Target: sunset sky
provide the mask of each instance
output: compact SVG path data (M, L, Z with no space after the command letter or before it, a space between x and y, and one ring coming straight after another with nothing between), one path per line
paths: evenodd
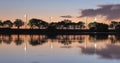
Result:
M52 21L59 21L65 19L70 19L74 21L74 22L77 21L75 22L82 20L84 21L85 19L83 18L87 17L88 20L93 21L96 16L99 21L105 21L103 20L104 18L109 21L110 20L115 20L119 19L120 15L120 0L0 0L0 20L4 20L2 21L9 19L13 21L18 18L24 20L25 20L24 15L24 14L28 14L28 18L30 19L33 18L37 18L42 19L46 21L50 21L49 17L51 16L53 17Z

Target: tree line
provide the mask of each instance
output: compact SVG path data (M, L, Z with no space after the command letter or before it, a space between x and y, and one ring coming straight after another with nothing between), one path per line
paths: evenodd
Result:
M29 20L28 23L26 23L20 19L17 19L13 22L9 20L3 21L0 20L0 28L12 28L14 26L18 28L16 29L21 29L19 28L26 25L31 27L29 28L32 29L36 29L34 28L43 29L60 29L67 30L65 29L72 30L86 29L87 26L89 30L106 30L111 29L116 30L120 30L120 22L113 21L112 20L110 24L100 23L97 21L98 22L93 22L89 23L86 27L86 25L84 21L80 21L76 23L71 21L71 20L66 19L58 22L53 22L49 23L45 21L40 19L33 18Z

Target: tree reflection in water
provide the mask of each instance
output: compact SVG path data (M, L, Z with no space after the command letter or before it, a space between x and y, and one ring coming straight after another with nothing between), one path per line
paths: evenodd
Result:
M115 38L113 38L117 41L115 42L120 42L120 34L115 35Z
M109 38L112 44L115 44L117 41L116 37L113 35L111 35L110 38Z
M118 34L116 35L111 35L110 38L109 38L112 44L119 43L120 41L120 35Z
M2 35L0 35L0 43L1 45L3 40L2 39Z
M4 43L8 44L12 44L11 43L13 39L11 35L2 35L2 39Z
M2 40L0 40L0 45L2 42Z
M70 44L73 42L68 38L70 37L66 35L62 35L60 39L59 37L59 42L65 45L63 46L61 47L63 48L71 48Z
M35 38L36 36L37 35L33 36L35 35L30 35L30 37L29 44L33 46L40 45L41 45L47 42L47 40L46 36L41 36L40 37L40 34L38 38Z
M91 42L95 42L103 40L107 40L108 39L108 35L106 34L102 35L90 35L89 39Z
M17 45L21 45L24 41L21 37L20 39L20 35L18 33L17 37L18 38L14 40L15 44Z
M0 38L0 43L4 42L6 44L11 44L11 42L13 42L17 45L22 45L26 39L29 43L29 44L33 46L42 45L48 42L49 41L50 42L54 42L52 43L56 42L60 43L66 46L69 46L71 44L77 43L81 44L85 42L104 42L106 40L110 40L111 43L115 43L120 42L120 36L118 35L90 35L88 36L90 37L85 37L89 35L59 35L54 36L40 35L29 35L30 38L27 38L23 35L16 35L16 39L14 35L1 35ZM25 39L22 38L25 37Z
M59 35L58 37L57 35L58 41L58 42L64 45L64 46L61 47L63 48L71 48L72 47L71 44L76 42L81 43L85 41L85 37L81 35Z
M76 39L80 41L77 42L81 43L85 42L85 37L84 37L80 35L80 36Z

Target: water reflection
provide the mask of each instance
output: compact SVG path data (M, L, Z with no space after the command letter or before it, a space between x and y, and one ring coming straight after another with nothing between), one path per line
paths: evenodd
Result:
M101 40L99 41L103 40L107 40L108 39L108 35L90 35L89 40L95 42Z
M120 36L118 35L59 35L53 36L47 35L49 36L45 35L0 35L0 42L1 46L3 44L11 45L13 42L16 46L20 46L24 45L24 50L27 51L27 47L30 46L34 47L35 46L40 46L49 45L50 47L51 48L58 47L62 49L64 48L67 49L79 48L81 53L85 55L96 55L100 57L100 58L113 59L120 59Z
M24 41L25 40L21 38L20 35L17 35L17 37L14 41L16 45L21 45Z
M42 35L40 36L41 35L37 36L36 35L34 36L35 35L30 35L29 44L33 46L40 45L41 45L47 42L47 37Z
M9 44L12 42L13 38L11 35L2 35L1 39L4 43Z
M81 52L84 54L93 55L95 54L100 56L101 58L112 59L120 59L120 52L119 48L120 50L120 45L106 45L106 47L101 49L97 48L98 49L91 47L88 48L80 47L81 48Z
M56 42L60 43L64 45L69 45L75 42L81 43L85 42L85 35L81 36L83 35L59 35L54 37L54 39L52 36L52 38L45 35L27 35L27 38L26 35L0 35L0 43L2 43L2 42L7 44L11 44L13 41L18 47L18 45L22 45L27 39L27 42L29 42L29 45L35 46L40 45L42 45L48 42L49 39L50 42L54 42L52 43Z
M94 42L92 43L97 42L103 42L107 40L109 40L109 43L116 44L114 43L119 43L120 41L120 36L118 35L61 35L53 36L39 35L0 35L0 44L2 44L2 42L6 44L11 44L13 41L18 47L18 45L22 45L25 41L29 42L29 44L33 46L42 45L48 42L52 42L52 43L56 42L60 43L64 45L69 45L73 43L78 42L80 44L87 42Z

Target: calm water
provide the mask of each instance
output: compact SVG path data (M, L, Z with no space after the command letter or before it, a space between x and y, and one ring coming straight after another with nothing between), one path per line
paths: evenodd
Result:
M119 63L120 61L120 36L110 35L59 35L55 36L37 35L0 35L0 63Z

